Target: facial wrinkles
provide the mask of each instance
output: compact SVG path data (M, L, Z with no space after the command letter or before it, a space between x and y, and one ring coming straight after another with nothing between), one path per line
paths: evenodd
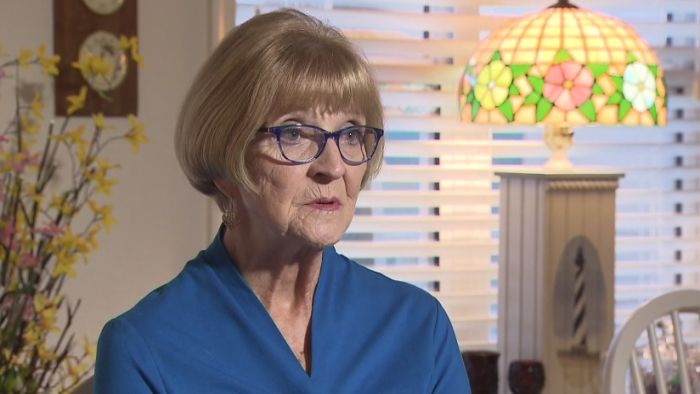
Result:
M317 162L298 165L290 165L278 154L279 150L274 137L269 137L255 144L253 155L258 163L251 169L260 194L248 196L250 207L257 205L256 215L265 215L265 221L273 226L261 229L268 236L274 234L283 237L306 238L311 234L314 239L330 241L329 234L338 232L331 237L340 237L351 221L362 178L368 165L352 166L342 163L344 170L340 177L324 176L325 170L323 166L331 163ZM271 125L293 122L312 124L331 130L338 129L352 123L363 123L362 117L342 116L329 119L322 116L312 116L305 112L290 114L267 123ZM328 214L307 206L320 198L337 198L341 205L341 214ZM342 160L334 141L329 140L325 149L332 149L334 152L324 151L322 155L335 155L338 157L321 157L317 160ZM250 221L259 221L253 216Z

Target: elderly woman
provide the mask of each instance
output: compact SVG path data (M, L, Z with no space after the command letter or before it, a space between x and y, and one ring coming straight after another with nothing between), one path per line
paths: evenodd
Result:
M230 33L204 64L185 99L175 138L177 155L188 179L198 191L213 197L223 212L223 225L210 246L190 261L175 279L146 296L135 307L106 324L99 341L95 381L97 393L469 393L464 366L450 322L437 300L418 288L386 278L337 253L333 246L350 224L360 190L377 172L382 160L383 138L381 100L367 64L340 32L298 11L285 10L256 16Z

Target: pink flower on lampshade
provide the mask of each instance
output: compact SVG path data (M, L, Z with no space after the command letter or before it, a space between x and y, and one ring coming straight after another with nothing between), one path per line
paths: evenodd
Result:
M569 111L575 109L589 99L592 93L592 87L594 82L594 78L592 72L575 61L567 61L550 67L544 79L543 95L563 111Z

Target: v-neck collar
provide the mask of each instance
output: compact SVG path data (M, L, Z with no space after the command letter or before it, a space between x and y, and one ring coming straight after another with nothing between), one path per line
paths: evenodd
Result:
M322 351L318 348L319 338L323 333L320 325L323 319L318 312L324 310L323 303L328 300L326 283L330 280L334 264L326 262L335 254L335 250L332 246L324 248L318 279L312 301L312 311L310 320L311 328L311 370L308 374L302 366L270 315L243 277L232 259L227 252L223 243L223 234L226 228L222 225L219 229L214 239L210 245L204 252L205 259L224 283L234 297L240 299L242 305L253 320L265 323L259 329L265 331L263 335L269 340L277 342L276 346L285 349L284 353L287 360L285 366L296 369L294 375L298 375L306 381L312 381L319 374L319 370L322 366Z

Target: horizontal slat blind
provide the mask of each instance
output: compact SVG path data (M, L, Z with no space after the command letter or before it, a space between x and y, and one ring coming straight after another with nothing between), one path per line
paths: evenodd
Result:
M373 65L380 87L386 115L386 151L384 168L377 179L359 197L356 217L338 248L342 253L392 277L417 284L433 293L446 307L462 348L495 348L497 307L498 179L493 172L503 166L542 164L547 156L540 127L508 125L494 128L460 122L457 110L457 84L470 53L489 30L511 17L544 8L554 1L520 0L320 0L290 1L238 0L236 23L242 23L257 12L266 12L282 7L294 7L335 25L348 35ZM610 127L593 126L577 129L571 158L575 165L609 166L625 172L617 198L616 279L616 315L618 324L643 300L678 286L700 286L700 72L700 25L698 18L700 3L696 0L647 0L644 9L636 8L637 0L588 0L579 5L625 19L652 45L662 61L669 87L669 124L666 128Z

